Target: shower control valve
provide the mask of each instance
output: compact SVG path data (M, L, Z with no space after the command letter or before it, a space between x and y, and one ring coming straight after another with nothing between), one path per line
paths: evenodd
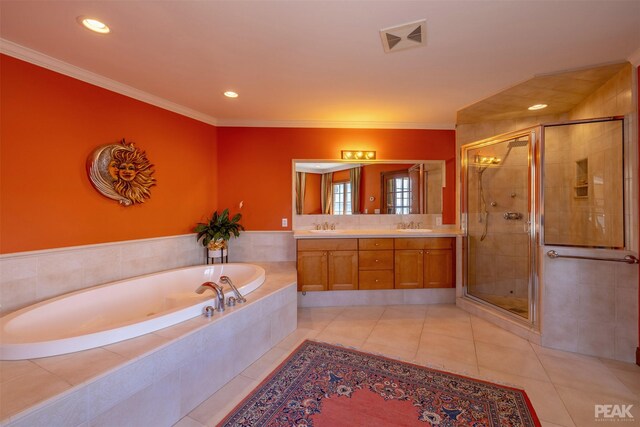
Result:
M521 220L523 216L522 215L521 213L517 212L505 212L503 216L505 220Z

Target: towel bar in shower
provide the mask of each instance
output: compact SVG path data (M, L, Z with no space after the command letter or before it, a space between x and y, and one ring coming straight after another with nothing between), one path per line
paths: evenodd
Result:
M632 255L627 255L623 258L618 259L612 258L589 257L585 256L569 255L562 255L558 253L558 252L554 250L547 251L547 256L552 259L561 258L581 259L592 260L608 261L617 262L621 262L629 264L639 264L639 259Z

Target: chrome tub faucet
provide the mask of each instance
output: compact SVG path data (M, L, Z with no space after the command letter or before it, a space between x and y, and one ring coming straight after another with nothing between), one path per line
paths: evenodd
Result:
M199 294L202 294L208 289L212 290L216 295L216 306L217 311L221 312L225 310L225 299L223 289L222 287L214 282L205 282L194 291Z

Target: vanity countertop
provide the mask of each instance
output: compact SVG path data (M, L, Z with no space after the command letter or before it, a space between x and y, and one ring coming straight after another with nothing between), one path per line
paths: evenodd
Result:
M454 237L464 234L461 230L453 228L436 228L432 229L347 229L325 230L294 230L294 239L341 238L383 238L424 237Z

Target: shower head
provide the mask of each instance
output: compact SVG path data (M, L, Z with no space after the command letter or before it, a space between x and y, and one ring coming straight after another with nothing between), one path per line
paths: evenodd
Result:
M519 138L511 140L508 143L508 148L510 149L516 147L520 147L527 146L529 142L528 137L523 137L525 138Z

